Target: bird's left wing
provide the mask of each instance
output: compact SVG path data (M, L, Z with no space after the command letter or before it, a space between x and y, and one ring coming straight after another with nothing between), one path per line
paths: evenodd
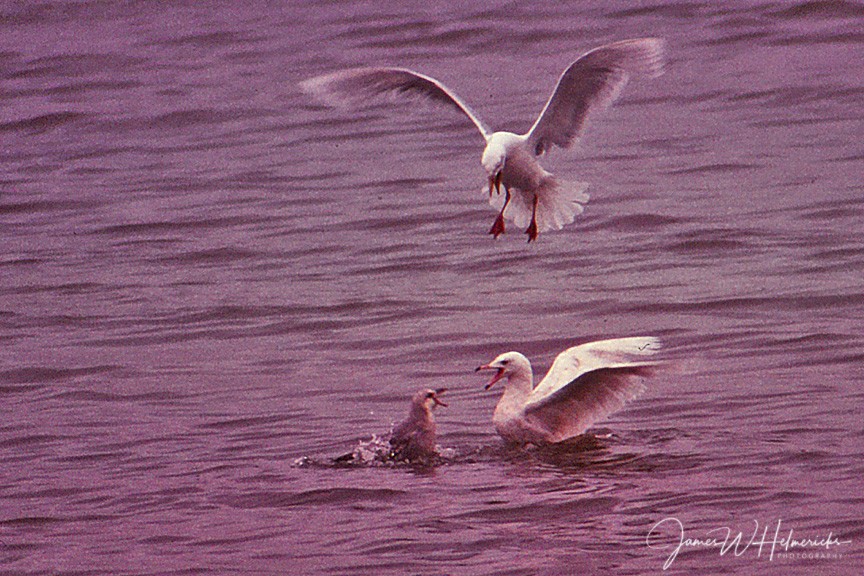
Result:
M389 440L392 452L399 458L405 457L410 458L412 454L411 447L415 442L420 432L419 427L408 421L402 423L394 429Z
M591 342L569 348L558 355L546 375L529 396L529 402L539 401L571 383L583 374L601 368L614 368L643 363L645 357L655 354L662 346L658 338L651 336L637 336L635 337L617 338Z
M484 137L488 139L493 132L462 99L436 79L407 69L384 67L368 67L339 71L303 81L300 85L302 89L317 96L326 102L337 104L343 103L360 104L367 102L369 97L379 97L387 94L414 96L455 109L464 114L474 123Z
M650 363L631 363L633 364L602 368L586 372L551 394L530 402L524 407L524 417L531 426L544 431L550 442L558 442L583 433L597 421L620 409L629 401L645 390L642 380L652 374L655 365Z
M580 135L590 111L606 107L616 100L631 74L644 74L655 77L662 73L664 57L664 41L656 38L643 38L622 41L599 47L590 51L572 63L561 76L553 93L534 125L526 135L535 154L539 155L549 150L553 144L565 148L570 147Z

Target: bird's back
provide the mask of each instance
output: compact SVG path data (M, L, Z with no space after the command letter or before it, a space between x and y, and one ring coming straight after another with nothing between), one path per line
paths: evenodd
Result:
M431 419L413 420L409 419L402 423L394 429L390 439L391 448L395 458L403 460L416 460L430 457L436 454L435 445L436 445L435 424Z

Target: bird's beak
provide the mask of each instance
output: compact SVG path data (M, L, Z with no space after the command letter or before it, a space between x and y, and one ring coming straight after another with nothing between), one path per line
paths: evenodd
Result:
M438 396L443 394L448 390L445 388L435 389L435 396L433 396L433 400L434 404L440 406L447 407L448 405L439 399Z
M489 196L491 197L494 191L495 193L500 194L500 187L502 179L502 171L498 170L495 174L489 176L488 183L489 181Z
M486 365L482 365L475 369L475 373L482 370L497 370L496 374L492 378L489 382L485 385L484 390L489 390L492 386L503 378L505 374L504 368L497 368L487 364Z

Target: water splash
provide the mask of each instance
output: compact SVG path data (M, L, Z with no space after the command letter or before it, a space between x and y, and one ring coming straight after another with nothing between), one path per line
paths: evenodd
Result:
M397 458L387 438L373 434L369 440L361 440L352 451L336 457L321 460L308 456L297 457L293 462L294 467L370 467L383 466L390 467L403 465L431 467L454 461L459 454L455 448L444 448L436 446L437 454L430 458L419 460L409 460Z
M336 464L349 465L369 465L384 464L395 461L392 454L391 447L388 440L373 434L369 441L360 441L352 452L336 458L332 461Z

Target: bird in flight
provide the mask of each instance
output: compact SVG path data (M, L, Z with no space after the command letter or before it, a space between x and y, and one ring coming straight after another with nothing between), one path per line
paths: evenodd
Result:
M570 148L582 134L589 114L614 102L632 75L660 76L664 63L664 42L656 37L620 41L595 48L571 63L560 77L553 92L533 126L524 134L502 131L495 132L455 93L436 79L405 68L373 67L349 69L311 78L301 83L301 88L332 104L365 104L373 97L391 94L417 97L457 110L467 116L480 131L486 142L481 161L487 173L489 201L499 212L489 232L496 238L505 232L505 219L525 228L530 243L543 231L556 230L570 223L582 212L588 200L585 183L559 180L541 166L537 160L555 146Z

